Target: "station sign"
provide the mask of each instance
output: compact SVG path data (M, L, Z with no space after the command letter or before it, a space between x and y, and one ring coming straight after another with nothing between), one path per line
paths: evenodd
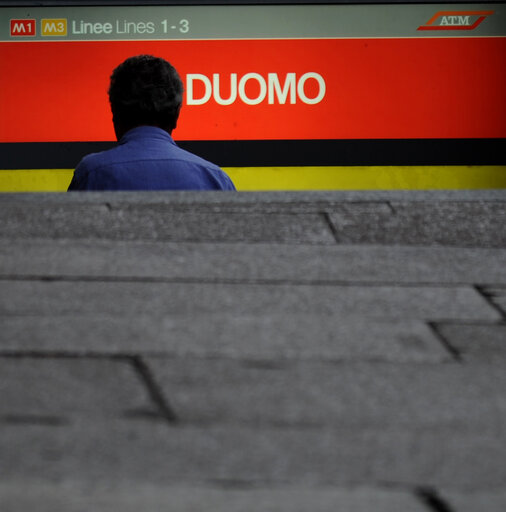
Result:
M107 91L111 71L128 56L148 53L168 59L179 71L185 87L184 106L174 136L177 140L242 140L506 138L506 6L502 4L455 4L446 10L432 4L386 5L291 5L64 7L0 8L0 142L114 141Z

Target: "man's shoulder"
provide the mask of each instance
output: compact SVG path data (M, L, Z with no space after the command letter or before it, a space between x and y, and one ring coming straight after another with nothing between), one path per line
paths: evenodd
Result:
M77 165L74 172L73 178L69 187L69 190L84 190L92 188L92 184L95 180L95 175L97 171L103 168L105 163L111 161L109 154L117 148L112 148L99 152L91 153L83 157Z
M123 188L140 189L144 187L169 189L176 188L236 190L233 183L225 172L217 165L177 145L168 134L152 128L143 128L131 132L115 147L85 156L78 165L74 174L75 179L72 187Z
M174 142L170 146L170 153L169 158L177 166L190 170L193 169L197 169L211 177L219 183L219 188L223 188L229 190L236 190L228 175L217 165L194 153L181 147Z
M78 165L90 169L117 162L119 157L121 156L120 146L115 146L108 149L101 151L88 154L81 159Z
M212 181L217 182L217 188L228 190L236 190L229 176L217 165L185 149L175 146L171 158L172 161L182 168L187 168L188 170L195 169L199 171Z
M192 152L188 150L183 148L176 144L175 143L171 149L171 154L170 156L172 159L207 168L211 170L221 170L219 166Z

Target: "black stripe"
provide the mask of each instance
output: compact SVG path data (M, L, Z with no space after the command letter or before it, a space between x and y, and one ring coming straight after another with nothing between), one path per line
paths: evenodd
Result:
M506 139L414 139L328 140L265 140L243 141L181 141L178 145L223 167L248 166L271 166L372 165L506 165ZM84 155L113 147L115 142L67 142L33 143L0 143L0 169L74 168Z

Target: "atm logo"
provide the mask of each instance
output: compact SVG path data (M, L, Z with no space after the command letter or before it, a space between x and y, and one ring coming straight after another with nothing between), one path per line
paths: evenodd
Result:
M421 31L434 30L473 30L479 26L484 21L486 17L494 14L494 11L439 11L428 21L417 29Z
M36 23L34 19L10 19L10 35L14 37L19 36L35 36L36 32Z

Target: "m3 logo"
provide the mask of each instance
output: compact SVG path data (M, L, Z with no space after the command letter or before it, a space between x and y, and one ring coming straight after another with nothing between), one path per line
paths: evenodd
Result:
M417 28L418 31L441 30L473 30L483 22L487 16L494 14L494 11L439 11L429 20L423 25Z
M64 18L60 19L41 19L41 32L42 36L67 36L67 19Z
M20 36L35 36L36 32L36 23L34 19L10 19L10 35L14 37L15 36L19 37Z

